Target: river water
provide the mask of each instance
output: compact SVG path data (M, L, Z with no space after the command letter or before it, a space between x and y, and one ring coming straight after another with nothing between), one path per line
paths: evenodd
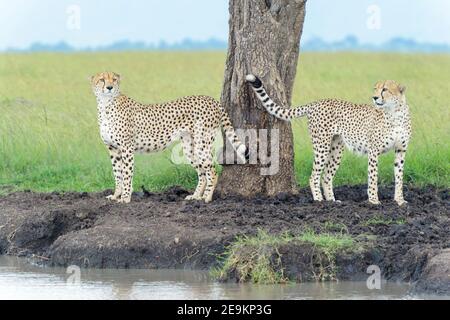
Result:
M369 290L364 282L310 283L277 285L231 284L223 284L212 281L207 272L175 270L112 270L65 268L40 267L24 259L12 257L0 256L0 299L75 299L79 300L100 299L212 299L414 299L418 298L422 299L433 298L432 296L425 296L417 297L408 295L409 286L405 284L383 283L380 290Z

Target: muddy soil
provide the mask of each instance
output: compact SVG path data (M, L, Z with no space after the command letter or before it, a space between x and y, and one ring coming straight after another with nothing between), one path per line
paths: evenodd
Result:
M225 247L238 235L253 235L261 228L275 234L283 232L299 233L309 227L319 232L346 232L365 244L370 243L365 252L352 257L338 257L339 277L343 279L366 278L366 267L373 264L380 266L385 280L418 281L428 262L443 250L450 247L450 220L449 189L425 188L406 188L405 197L410 203L400 209L392 200L393 188L380 188L381 207L366 203L366 186L345 186L336 189L336 196L343 203L313 203L309 190L303 188L297 196L281 194L274 198L243 199L235 197L219 199L208 205L200 202L187 202L183 200L188 192L180 188L173 188L163 193L136 192L133 196L133 202L128 205L112 203L104 198L110 191L92 194L84 193L63 193L41 194L29 192L20 192L0 197L0 254L38 257L42 262L53 265L64 266L75 264L86 267L113 268L182 268L207 269L217 264L217 255L223 253ZM303 253L300 248L283 248L284 261L287 272L294 278L300 271L296 262Z

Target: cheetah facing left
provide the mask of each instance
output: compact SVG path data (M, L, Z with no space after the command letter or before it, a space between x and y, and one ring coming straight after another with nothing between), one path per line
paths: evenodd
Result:
M203 200L207 203L211 201L217 181L217 175L213 164L212 147L216 134L221 124L227 138L232 144L242 162L245 162L246 147L237 137L226 112L215 99L205 96L192 96L161 104L144 105L120 93L120 76L112 72L104 72L96 75L91 78L92 89L97 99L98 109L98 120L102 140L109 149L115 180L115 193L107 198L122 203L129 203L131 199L135 152L151 152L163 150L176 140L181 140L183 145L183 151L187 159L196 170L198 175L198 184L193 195L187 197L186 200Z

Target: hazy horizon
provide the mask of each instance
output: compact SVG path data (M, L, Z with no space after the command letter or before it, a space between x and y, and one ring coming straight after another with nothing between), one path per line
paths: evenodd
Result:
M215 50L223 51L227 50L228 45L226 41L213 38L203 41L198 41L188 38L186 38L179 42L169 44L162 40L158 43L133 42L126 39L120 40L110 44L102 46L76 48L63 41L51 44L35 42L25 49L10 48L0 51L5 53L12 52L93 52L142 51L192 51ZM450 45L442 44L417 42L411 39L401 38L394 38L381 44L376 45L362 42L353 35L349 35L343 39L331 42L327 42L320 38L315 38L305 41L301 41L301 50L304 51L322 52L327 51L384 52L450 53Z
M153 44L163 41L169 44L176 43L188 38L194 41L205 41L211 38L226 42L228 35L228 0L172 0L168 1L148 0L136 0L132 1L120 0L77 0L18 0L14 1L0 0L0 50L11 48L23 49L34 43L54 44L64 42L75 48L81 48L105 46L123 40ZM415 41L450 45L450 0L416 0L413 4L407 0L344 0L340 1L318 0L308 0L307 11L302 41L319 38L327 42L339 41L350 35L354 35L363 43L379 45L393 38L411 39Z

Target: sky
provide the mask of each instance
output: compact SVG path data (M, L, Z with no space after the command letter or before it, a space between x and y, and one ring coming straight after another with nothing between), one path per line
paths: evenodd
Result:
M172 43L188 38L195 40L206 40L210 38L226 40L228 36L228 0L0 0L0 51L9 48L24 48L35 42L50 44L64 41L77 48L106 45L121 40L142 41L148 43L157 43L162 40ZM308 0L303 40L319 37L327 41L339 40L349 35L355 35L364 43L379 44L395 37L409 38L417 41L450 44L450 0Z

